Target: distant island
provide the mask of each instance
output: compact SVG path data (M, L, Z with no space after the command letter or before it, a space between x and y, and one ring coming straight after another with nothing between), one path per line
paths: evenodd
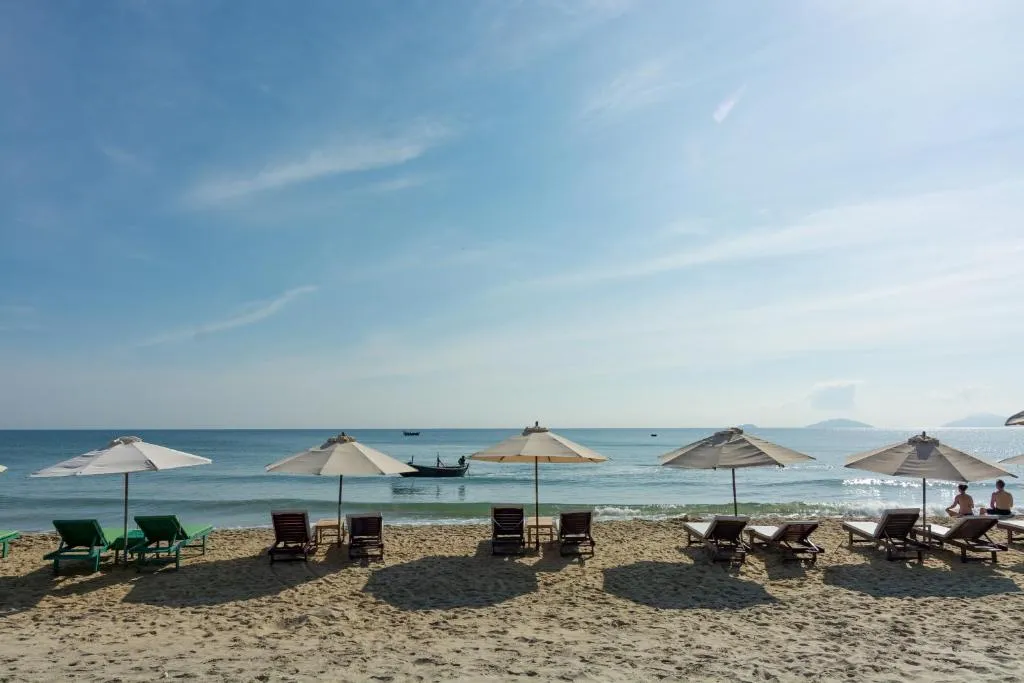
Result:
M809 425L805 428L812 429L839 429L862 428L873 428L871 425L855 420L840 418L823 421Z
M944 428L981 428L1000 427L1004 426L1006 420L1005 416L988 413L980 413L972 415L941 425Z

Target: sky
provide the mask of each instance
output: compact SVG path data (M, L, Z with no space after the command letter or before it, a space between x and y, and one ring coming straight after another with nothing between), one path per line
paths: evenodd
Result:
M799 425L840 416L892 427L925 428L978 412L1012 413L1024 408L1024 49L1024 3L1006 1L665 2L661 0L413 0L371 3L108 0L0 5L0 428L157 427L492 427L540 422L563 427Z

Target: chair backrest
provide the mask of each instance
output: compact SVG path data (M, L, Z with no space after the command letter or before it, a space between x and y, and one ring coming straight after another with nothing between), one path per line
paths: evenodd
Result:
M173 543L187 538L187 534L182 527L176 515L164 515L162 516L138 516L134 518L136 523L148 542L162 542Z
M920 511L915 508L909 508L905 509L891 509L883 511L883 514L877 528L877 533L878 537L887 536L890 538L898 538L902 539L907 537L916 524L920 516Z
M276 540L281 543L311 543L311 536L309 524L308 511L274 511L271 513Z
M377 514L371 515L355 515L348 518L350 536L355 537L365 537L380 538L382 535L382 515Z
M505 506L496 506L492 508L492 528L495 533L522 533L525 526L525 513L523 507Z
M809 537L819 526L819 522L806 520L808 521L793 521L787 522L781 525L772 540L780 541L801 543L806 542Z
M999 523L999 518L992 516L973 516L959 518L950 528L948 533L945 538L951 540L976 540L985 535Z
M590 535L593 515L592 511L574 511L560 513L560 517L559 528L562 535Z
M712 520L705 536L706 539L712 539L721 541L736 542L741 539L742 532L749 520L748 516L731 516L715 515Z
M87 520L53 520L53 524L65 545L71 547L91 547L109 545L109 541L105 535L97 520L91 519Z

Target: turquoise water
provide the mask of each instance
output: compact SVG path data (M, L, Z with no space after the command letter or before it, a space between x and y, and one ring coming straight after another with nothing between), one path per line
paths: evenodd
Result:
M0 462L10 469L0 476L0 528L47 530L55 517L95 517L114 527L121 519L122 480L118 475L29 480L30 472L106 444L114 435L135 434L146 440L211 458L213 465L170 471L131 475L131 513L138 514L176 512L186 521L206 521L221 527L267 526L271 508L307 508L314 517L332 516L336 511L337 479L265 474L264 465L324 441L331 430L124 430L112 431L0 431ZM692 512L731 511L731 483L729 471L695 471L659 467L658 455L708 435L713 429L647 429L565 429L558 432L611 458L609 462L591 465L540 465L540 492L543 510L592 505L603 519L658 518ZM817 461L784 469L756 468L736 472L741 512L752 514L807 515L873 514L886 507L920 505L921 482L842 468L844 456L904 439L910 432L875 430L762 429L751 433L813 456ZM486 520L491 503L533 503L533 466L472 462L465 479L346 478L345 512L382 510L390 523L456 523ZM520 432L511 428L482 430L423 430L419 437L404 437L400 430L347 430L360 440L404 461L412 456L428 464L438 455L450 462ZM994 461L1024 452L1024 428L938 430L933 434L946 443ZM929 513L938 513L953 499L953 483L928 482ZM991 482L971 484L976 501L987 501ZM1024 503L1024 488L1017 479L1008 483L1018 503ZM1024 467L1008 466L1009 471L1024 477Z

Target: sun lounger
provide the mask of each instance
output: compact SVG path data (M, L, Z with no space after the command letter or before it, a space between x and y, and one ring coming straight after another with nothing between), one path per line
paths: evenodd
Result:
M271 513L275 536L275 541L268 551L271 563L279 559L307 561L309 554L315 552L316 546L310 529L307 511L275 511Z
M991 516L968 516L957 518L950 527L930 523L927 529L915 528L913 534L917 537L934 543L941 547L946 543L959 548L961 553L961 561L965 563L970 559L984 560L984 557L969 557L968 553L990 553L991 562L997 563L997 553L1007 550L1007 545L998 544L988 538L988 532L996 527L999 522L998 518Z
M349 539L349 547L348 554L350 559L361 558L373 558L383 560L384 552L382 515L378 513L370 514L350 515L346 516Z
M135 545L132 551L136 556L139 568L148 562L167 563L173 561L176 569L180 567L180 558L181 550L187 548L201 548L201 554L205 554L207 536L213 531L212 525L182 525L174 514L164 516L135 516L135 521L144 536L144 542Z
M564 556L570 554L580 555L585 554L593 555L595 544L591 532L593 515L592 511L562 512L559 517L558 532L558 538L560 546L560 554Z
M912 554L916 554L919 562L923 562L923 554L928 545L910 537L911 533L920 515L916 508L908 509L890 509L884 511L879 522L845 521L841 527L848 532L850 545L857 543L865 543L885 547L887 560L906 559Z
M6 558L9 553L9 543L20 537L19 533L15 531L0 530L0 558Z
M688 522L683 525L687 535L687 547L698 544L702 544L713 562L741 563L745 562L746 548L742 540L742 533L749 519L745 516L727 516L715 515L710 522Z
M819 521L790 521L777 526L746 526L745 531L751 548L761 547L774 549L783 553L783 561L797 561L806 560L813 564L823 549L810 540L811 534L819 528Z
M1007 533L1007 545L1011 544L1015 542L1015 534L1018 534L1024 537L1024 520L1018 519L1000 519L997 525L999 529L1005 530Z
M525 514L522 506L493 506L491 515L492 527L492 555L503 554L522 554L525 550Z
M95 519L89 520L54 520L53 524L60 537L58 549L44 555L43 560L53 560L53 572L58 574L61 560L84 560L93 562L93 571L98 571L102 555L110 551L115 551L115 563L119 552L132 547L141 540L141 532L131 530L126 540L121 529L103 529Z

